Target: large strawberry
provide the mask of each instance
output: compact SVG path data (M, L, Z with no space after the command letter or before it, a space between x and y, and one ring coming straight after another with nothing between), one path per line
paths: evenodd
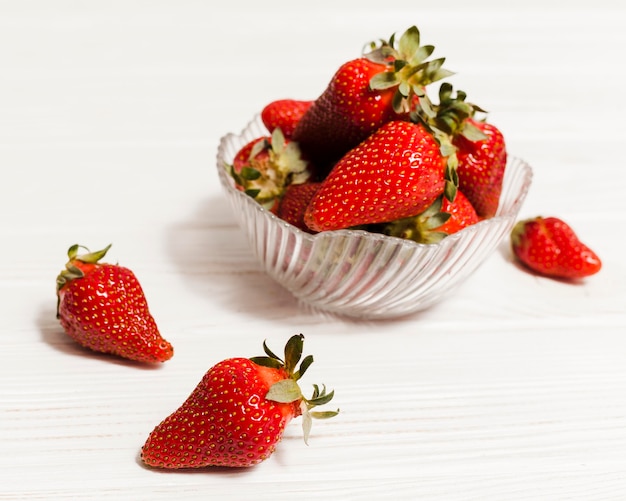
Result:
M434 50L433 46L421 46L419 30L414 26L406 31L397 42L393 36L368 53L342 64L331 79L327 87L299 121L292 138L299 142L301 148L319 168L319 175L322 179L331 167L342 155L362 141L388 121L408 117L408 113L425 95L424 86L452 74L442 68L443 58L426 61Z
M308 206L305 216L305 224L314 231L335 230L357 226L386 222L419 214L429 207L444 190L446 183L444 175L448 160L440 152L439 145L430 133L422 125L406 121L399 120L386 123L368 138L343 156L323 182Z
M269 103L264 107L261 113L261 120L271 134L276 128L280 128L284 136L288 139L292 137L297 124L306 111L309 109L313 102L309 100L281 99Z
M450 202L443 194L435 200L432 205L423 212L413 217L401 219L385 224L381 231L385 234L415 241L419 243L437 243L447 236L455 233L466 227L478 222L479 218L470 202L461 191L457 190L454 201Z
M432 107L434 111L430 116L421 109L411 116L419 118L432 129L441 144L450 147L451 166L455 169L458 187L470 201L480 217L485 218L493 217L496 213L499 203L507 160L506 144L502 132L494 125L476 118L477 113L485 111L478 106L466 101L466 94L460 90L454 95L452 86L448 82L441 84L439 92L439 103Z
M99 251L78 255L80 246L74 245L68 249L69 261L57 277L57 316L66 333L80 344L95 351L117 355L129 359L142 362L164 362L173 356L173 347L160 334L155 321L149 310L143 290L135 275L130 269L114 264L99 263L111 246Z
M312 165L302 155L297 143L285 138L280 128L275 128L270 136L259 137L245 144L237 153L231 165L225 165L228 171L235 181L236 187L250 196L266 208L275 212L279 201L288 185L306 182L312 175Z
M602 266L600 258L587 246L581 242L571 227L558 217L536 217L520 221L515 225L511 233L511 245L514 254L519 261L528 268L542 275L565 279L578 279L598 273Z
M274 451L281 439L285 428L292 418L302 415L305 441L309 438L311 418L327 418L336 415L338 411L317 412L310 409L330 401L334 393L314 385L313 396L309 399L304 398L297 382L313 361L312 355L305 357L297 368L302 352L304 337L300 334L290 338L286 345L284 360L272 353L264 342L265 356L253 358L231 358L219 362L208 371L190 395L178 409L166 418L151 432L142 449L141 458L148 465L167 469L194 468L209 466L248 467L267 459Z

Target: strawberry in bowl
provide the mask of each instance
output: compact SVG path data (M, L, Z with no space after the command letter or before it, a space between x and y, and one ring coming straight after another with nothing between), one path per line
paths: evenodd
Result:
M429 60L434 48L420 43L419 31L413 26L400 37L371 45L370 52L341 66L317 100L307 101L282 122L289 131L289 140L307 166L285 177L271 171L262 173L270 179L285 179L269 207L238 187L232 165L249 143L281 129L281 123L258 114L239 134L231 133L221 139L217 156L218 175L239 223L246 234L255 255L268 274L306 304L324 311L361 318L391 318L411 314L440 301L473 273L511 231L532 181L532 170L526 162L508 154L503 133L485 119L482 108L467 101L465 93L445 82L439 84L438 100L431 100L428 87L452 73L443 68L444 58ZM294 100L279 100L280 106L294 106Z

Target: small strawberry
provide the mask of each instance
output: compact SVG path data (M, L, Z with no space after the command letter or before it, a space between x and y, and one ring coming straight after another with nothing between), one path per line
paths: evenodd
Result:
M397 45L394 35L387 41L382 41L379 47L371 43L371 52L342 64L331 79L327 87L300 120L293 134L293 139L299 142L301 148L318 167L321 180L331 167L342 155L365 139L385 123L392 120L407 119L409 110L420 103L420 98L425 95L424 86L452 74L442 68L443 58L426 62L434 50L434 46L420 46L420 32L414 25L399 38Z
M97 352L109 353L132 360L143 362L164 362L172 357L173 351L171 344L161 337L154 319L149 310L143 290L133 272L127 268L114 264L99 263L111 245L100 251L78 255L79 245L72 245L68 251L69 260L64 270L57 276L57 317L67 334L80 344Z
M457 190L454 202L450 202L445 196L441 195L428 209L416 216L397 220L386 224L382 232L388 235L411 240L424 244L437 243L447 236L455 233L466 227L478 222L479 218L470 202L461 191Z
M457 169L460 188L472 202L478 214L482 217L487 218L495 216L499 203L507 160L507 152L503 135L499 129L492 124L484 121L478 121L472 118L466 119L484 134L485 138L473 141L468 139L464 136L460 136L455 139L455 144L458 148L457 157L459 162Z
M367 139L344 155L331 171L311 201L305 215L306 225L314 231L335 230L357 226L380 223L413 216L422 212L433 203L444 190L446 183L444 176L448 160L441 155L438 143L422 125L406 121L392 121L385 124Z
M578 279L598 273L601 268L601 262L599 258L591 249L581 242L570 226L559 218L551 217L537 217L520 221L514 226L511 234L511 244L513 253L520 262L531 270L546 276L567 279Z
M309 203L321 185L321 182L309 182L300 184L292 184L287 187L278 207L277 216L287 222L295 226L301 230L310 233L314 233L314 231L308 228L304 222L304 215Z
M285 347L284 361L270 351L264 342L265 356L253 358L231 358L219 362L208 371L190 395L178 409L166 418L151 432L142 449L141 458L148 465L167 469L196 468L209 466L248 467L264 461L272 454L282 437L286 426L292 418L302 415L305 441L309 438L311 418L328 418L336 415L338 411L315 412L310 410L315 406L327 403L332 399L334 392L329 393L315 385L312 398L304 398L297 382L313 361L312 355L305 357L297 369L301 357L304 337L300 334L291 337Z
M291 138L299 120L310 107L314 101L306 100L282 99L271 102L262 109L261 116L261 120L270 133L276 128L280 128L287 139Z
M286 187L290 184L297 184L307 181L312 175L312 165L302 157L297 143L285 138L280 129L276 127L270 136L257 138L249 142L240 149L235 156L232 165L225 165L229 172L235 181L235 185L239 190L243 191L269 210L275 211Z
M439 104L433 106L435 116L416 115L433 130L440 143L452 148L450 155L453 159L450 163L455 167L458 187L470 201L480 217L486 218L493 217L496 213L499 203L507 160L506 144L502 133L494 125L474 118L478 112L485 112L475 104L466 102L466 94L460 90L453 96L453 87L448 83L444 83L440 86L439 97Z
M234 157L232 164L227 166L230 170L239 188L258 200L262 202L265 198L272 199L276 193L282 193L285 187L292 182L305 182L311 175L311 164L302 156L298 144L284 136L281 129L275 128L271 135L258 137L250 141L241 148Z

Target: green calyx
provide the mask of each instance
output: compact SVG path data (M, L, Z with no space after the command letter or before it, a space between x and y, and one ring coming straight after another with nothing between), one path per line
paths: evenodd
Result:
M453 86L449 83L442 83L439 90L439 103L435 108L432 115L429 118L429 123L433 126L452 137L462 135L471 141L481 140L486 138L485 134L468 120L468 118L474 118L477 112L485 113L487 112L477 105L466 101L467 94L459 89L454 95Z
M264 138L254 144L247 160L248 164L238 172L234 170L234 165L225 164L226 169L237 185L241 187L246 194L268 209L272 207L276 199L283 196L285 188L290 184L299 184L309 180L311 173L308 164L302 157L300 149L297 143L293 141L287 141L281 129L276 127L273 131L270 139Z
M370 89L375 90L382 90L397 87L392 102L394 110L399 113L409 111L415 107L421 107L423 101L426 97L425 86L452 75L454 73L443 68L444 58L428 60L434 51L434 45L420 45L420 32L416 26L412 26L403 33L397 41L394 33L388 41L373 42L369 44L370 52L365 53L364 57L374 62L386 65L387 69L374 76L370 81Z
M85 247L78 244L73 244L68 250L68 261L65 266L65 269L60 272L56 279L57 303L57 316L58 318L59 300L58 296L60 290L69 282L76 279L84 277L84 272L74 264L77 261L88 264L96 264L105 256L112 244L107 245L104 249L98 251L92 252ZM81 248L87 250L87 253L83 254L78 253Z
M418 215L412 217L399 219L388 223L384 226L382 232L387 235L415 241L416 242L426 244L434 244L438 243L446 237L447 233L441 231L437 231L452 215L441 210L443 200L441 195L425 211Z
M313 361L312 355L308 355L302 359L304 335L300 334L291 337L284 348L284 360L271 351L264 341L263 346L266 355L249 358L253 362L262 366L277 369L283 369L287 372L288 377L273 384L264 398L281 403L290 403L299 401L303 419L302 424L305 443L307 443L312 425L312 419L326 419L336 416L340 411L312 411L313 408L330 402L334 396L334 390L327 392L325 386L313 385L313 395L309 398L305 398L297 382L302 377Z
M483 132L468 119L475 117L476 113L485 111L477 105L466 101L466 93L459 90L454 95L453 86L445 81L439 88L439 104L434 104L426 97L420 101L422 105L413 109L410 114L410 119L416 123L420 123L432 133L439 145L441 154L447 159L444 194L449 201L454 202L459 183L457 171L458 165L457 148L454 144L454 138L461 135L471 141L481 140L486 138Z

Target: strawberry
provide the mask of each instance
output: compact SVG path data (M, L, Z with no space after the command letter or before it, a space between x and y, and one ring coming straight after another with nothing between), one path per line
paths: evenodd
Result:
M433 137L422 125L406 121L392 121L385 124L367 139L344 155L328 175L311 201L305 213L305 224L314 231L334 230L356 226L380 223L413 216L422 212L444 191L445 183L444 174L448 160L440 153L439 146Z
M261 113L261 120L270 133L276 128L280 128L287 139L291 138L299 120L310 107L314 101L306 100L282 99L271 102L264 107Z
M80 344L95 351L112 354L128 359L143 362L163 362L173 357L173 348L160 334L154 319L149 310L143 290L134 273L127 268L114 264L99 263L110 247L109 244L104 250L78 255L79 245L72 245L68 251L69 261L57 277L57 317L68 335Z
M565 279L578 279L598 273L601 268L601 262L599 258L591 249L581 242L571 227L561 219L553 217L539 217L518 221L511 232L511 244L513 253L521 263L531 270L546 276Z
M385 234L415 241L419 243L437 243L447 236L457 232L466 227L478 222L479 218L470 202L461 191L457 190L454 202L450 202L444 195L439 196L432 205L419 215L409 218L400 219L386 224L382 230Z
M442 68L444 58L425 62L435 49L431 46L420 46L420 33L414 25L401 36L396 47L394 36L376 47L373 43L371 52L342 64L335 73L324 91L302 117L295 128L293 139L299 142L301 148L318 167L320 179L324 177L337 160L388 121L408 118L408 111L419 103L426 85L452 74Z
M313 197L321 185L321 182L310 182L299 184L292 184L287 187L278 207L277 216L287 222L308 233L314 233L314 231L308 228L304 222L304 215L307 207Z
M417 116L433 130L441 145L451 147L450 155L451 159L450 164L455 168L458 187L470 201L479 216L485 218L493 217L496 213L499 203L507 160L507 151L503 134L494 125L474 118L478 112L485 112L479 106L465 101L467 95L459 90L454 97L452 85L444 83L440 86L439 97L439 104L433 107L435 116L413 114L413 119Z
M243 146L235 155L232 165L225 165L229 172L235 181L235 185L239 190L243 191L269 210L275 211L286 187L290 184L295 184L307 181L312 173L312 165L302 157L298 145L294 142L284 137L280 128L275 128L271 135L254 139Z
M305 443L308 439L312 418L328 418L336 415L338 411L315 412L311 408L329 402L334 394L314 385L313 396L309 399L304 398L297 382L313 361L312 355L305 357L296 369L301 357L304 337L300 334L291 337L285 347L284 361L270 351L264 342L265 356L253 358L232 358L221 361L208 370L200 382L180 407L154 428L142 448L141 459L148 465L167 469L194 468L209 466L248 467L262 462L272 454L282 437L285 428L292 418L302 415Z
M459 184L459 189L464 192L480 216L486 218L495 216L499 203L507 160L507 152L503 135L497 127L484 121L478 121L472 118L467 118L468 122L482 132L485 138L473 141L462 135L456 137L454 143L458 148L457 156L459 164L457 168Z

